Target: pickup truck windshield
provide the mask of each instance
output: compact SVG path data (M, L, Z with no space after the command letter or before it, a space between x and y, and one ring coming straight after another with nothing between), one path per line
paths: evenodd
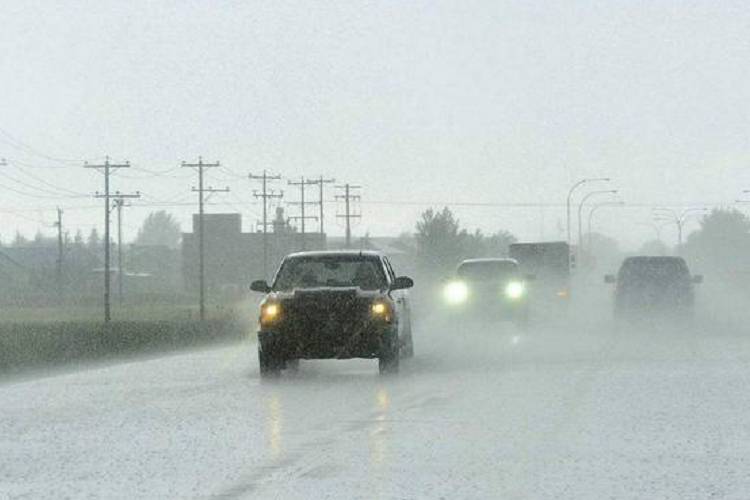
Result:
M287 259L279 271L273 289L281 291L288 291L296 289L327 287L358 287L364 290L376 290L385 288L387 284L384 272L378 260L372 257L354 256L314 256Z
M519 272L518 265L511 261L479 261L475 262L466 262L460 265L457 271L457 275L461 278L471 281L502 281L517 277Z

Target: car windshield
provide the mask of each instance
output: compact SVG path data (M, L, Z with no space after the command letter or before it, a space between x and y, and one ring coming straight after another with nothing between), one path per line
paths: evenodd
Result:
M518 266L515 262L509 261L476 261L474 262L465 262L460 265L457 270L458 277L470 281L504 281L518 276Z
M370 257L354 256L312 256L308 257L296 257L287 259L279 271L274 286L274 290L287 291L298 289L328 287L358 287L364 290L376 290L385 288L386 282L384 271L378 259Z

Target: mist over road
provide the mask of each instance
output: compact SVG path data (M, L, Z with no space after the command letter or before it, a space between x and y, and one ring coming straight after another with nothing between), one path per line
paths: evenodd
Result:
M0 385L0 496L40 498L86 497L311 498L744 498L750 490L750 441L745 417L750 406L750 339L739 332L713 328L711 321L699 318L691 331L621 331L615 335L605 315L561 329L537 325L523 333L511 327L456 330L444 327L439 318L422 318L415 327L417 358L404 363L398 377L379 377L375 361L303 362L298 373L285 373L279 380L260 382L253 342Z

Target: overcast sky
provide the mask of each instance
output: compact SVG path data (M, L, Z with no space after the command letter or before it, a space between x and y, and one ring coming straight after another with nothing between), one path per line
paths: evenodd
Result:
M220 160L224 167L211 171L207 185L231 187L231 193L214 195L210 211L242 211L246 230L252 230L261 207L253 202L248 173L264 169L290 177L324 175L363 186L362 220L355 232L384 236L412 230L420 210L451 204L465 226L490 232L507 228L524 240L563 237L566 191L581 176L610 176L626 202L637 205L731 204L750 183L748 132L750 128L750 7L747 2L689 1L533 2L472 1L304 2L128 2L100 0L96 2L3 2L0 35L0 156L9 159L0 176L0 234L6 242L18 228L31 237L41 223L50 235L56 205L65 209L65 226L72 231L103 227L100 202L88 196L102 189L102 176L81 167L83 159L98 161L106 154L136 167L113 178L113 190L143 192L144 198L126 212L126 235L131 238L148 212L166 206L188 228L196 173L179 167L181 161ZM653 235L647 206L599 210L594 227L632 247ZM543 204L529 207L466 206L474 203ZM332 217L337 207L331 203L328 218L332 234L343 233ZM289 202L299 198L292 188L278 183Z

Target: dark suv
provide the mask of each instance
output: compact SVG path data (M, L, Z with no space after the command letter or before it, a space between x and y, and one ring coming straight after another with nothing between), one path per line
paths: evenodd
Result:
M668 315L691 316L694 303L694 284L702 282L702 276L692 276L684 259L680 257L650 256L638 256L625 259L616 277L612 275L605 276L606 283L616 283L614 298L614 313L616 319L634 319L646 313Z
M413 280L404 276L397 278L387 257L378 252L335 251L331 252L302 252L289 255L283 260L271 287L264 280L252 283L251 289L268 294L260 305L260 327L258 333L258 351L261 376L276 374L284 368L295 365L299 359L327 359L378 358L381 373L398 372L400 357L413 356L413 345L407 289L413 286Z

